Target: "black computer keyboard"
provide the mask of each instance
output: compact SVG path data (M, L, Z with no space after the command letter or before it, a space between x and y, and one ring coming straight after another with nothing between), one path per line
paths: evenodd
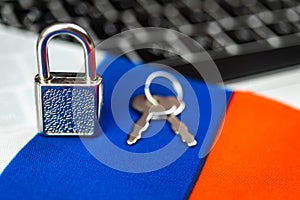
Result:
M96 42L100 42L116 34L129 29L141 27L157 27L170 28L186 34L201 44L210 55L216 64L224 80L228 80L290 66L300 62L300 0L208 0L204 1L198 0L137 0L53 0L20 0L18 1L0 1L0 23L35 32L39 32L48 25L57 22L74 22L84 27L90 33ZM124 55L129 59L138 61L163 63L175 69L184 74L194 78L201 78L186 60L175 54L167 51L172 49L178 38L158 37L154 43L164 50L154 48L140 48ZM184 46L184 53L195 63L200 62L199 49L179 38ZM106 46L106 50L113 52L122 52L119 41ZM127 39L127 42L135 49L134 40Z

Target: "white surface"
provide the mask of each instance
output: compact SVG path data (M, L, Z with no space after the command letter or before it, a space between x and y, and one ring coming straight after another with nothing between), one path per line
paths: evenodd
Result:
M0 174L19 151L36 133L36 121L34 101L33 79L37 72L35 45L37 36L34 34L5 27L0 25L0 82ZM294 69L270 75L266 75L262 77L240 80L228 83L227 86L234 89L247 90L269 97L300 109L300 68L295 67ZM53 41L50 45L50 62L51 70L64 69L67 71L83 71L75 69L83 69L83 56L80 47L76 45L62 42L57 42ZM104 54L96 52L97 64L103 59Z
M288 105L297 109L300 109L300 65L295 66L285 70L281 70L276 72L268 73L261 75L257 77L251 77L233 81L225 84L229 88L237 90L253 91L256 94L264 96L280 102L284 104Z

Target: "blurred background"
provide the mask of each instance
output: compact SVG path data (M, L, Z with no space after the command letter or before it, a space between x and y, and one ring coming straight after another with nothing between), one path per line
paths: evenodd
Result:
M32 32L38 33L47 26L56 22L73 22L83 27L89 32L96 44L125 30L143 27L160 27L173 29L189 36L199 43L210 55L215 62L221 73L222 77L225 81L277 69L285 68L300 63L299 51L300 53L300 25L299 21L300 5L298 0L173 0L39 0L17 0L13 1L0 1L0 24L13 27ZM185 39L179 38L158 37L153 39L160 48L144 48L129 53L124 56L134 61L162 63L172 67L185 75L198 79L202 79L187 62L178 55L168 52L168 50L174 48L174 42L181 39L184 50L192 59L195 63L200 62L199 49L190 43L185 43ZM103 49L109 52L122 52L121 42L115 42ZM134 48L135 35L132 40L127 38L127 42ZM138 38L139 42L143 43L143 38ZM65 39L73 41L66 37Z

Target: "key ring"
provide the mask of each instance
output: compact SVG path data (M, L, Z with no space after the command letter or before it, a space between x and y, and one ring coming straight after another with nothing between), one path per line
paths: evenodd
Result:
M185 105L183 101L183 91L181 85L175 77L169 73L168 73L164 71L156 71L149 75L145 83L144 92L147 99L150 103L154 105L158 105L159 104L155 98L152 95L150 91L150 87L151 83L154 79L158 77L162 77L167 79L171 82L174 89L177 95L177 99L182 103L174 110L173 105L173 107L166 111L164 111L164 114L170 115L169 114L177 115L182 112L182 111L185 107Z

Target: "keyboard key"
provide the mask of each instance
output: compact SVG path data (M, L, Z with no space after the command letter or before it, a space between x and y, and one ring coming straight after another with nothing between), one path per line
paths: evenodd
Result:
M141 58L146 62L151 62L159 60L162 60L166 58L163 54L163 52L160 52L156 50L153 51L153 49L148 49L148 48L146 49L140 49L136 50L136 51Z
M287 35L290 34L295 33L296 29L296 28L292 23L288 22L286 22L282 21L276 24L269 25L268 27L272 30L277 34L281 36L283 35Z
M251 12L247 6L245 6L245 2L237 0L238 1L221 1L220 4L222 8L226 11L232 16L238 16L247 15L251 14Z
M111 3L116 9L120 10L124 10L129 9L135 6L136 2L135 0L110 0Z
M147 27L157 27L170 28L175 26L164 16L157 13L154 15L149 14L145 9L139 6L135 8L135 16L138 21L142 26Z
M42 19L43 22L50 25L50 24L54 24L52 23L57 22L57 19L53 16L51 12L46 12L48 13L44 13Z
M19 4L15 4L14 7L14 11L17 15L19 21L22 25L22 27L27 29L36 31L37 32L50 24L51 24L57 21L50 11L47 6L47 4L39 2L35 2L35 4L32 4L31 7L25 9Z
M202 9L201 3L199 3L199 2L194 5L193 4L193 8L189 7L188 7L184 4L180 2L177 2L176 5L177 8L182 15L183 16L191 23L193 24L202 23L207 21L211 21L213 18L206 12Z
M58 21L52 14L53 13L49 12L45 11L46 12L40 12L41 15L38 15L34 18L32 15L32 13L28 13L24 19L24 20L23 24L29 29L31 29L32 26L35 26L36 28L36 32L40 32L45 28L50 25Z
M273 10L283 9L285 7L283 3L279 0L261 0L261 1L268 9Z
M70 0L66 0L65 2L64 0L62 4L64 8L67 11L70 16L75 17L80 17L89 15L89 14L94 7L88 1Z
M89 14L91 7L92 6L88 3L84 1L83 1L79 2L79 3L75 5L74 9L75 13L79 16L85 16Z
M34 4L35 3L34 0L20 0L16 1L18 2L20 6L24 9L30 9Z
M24 15L21 20L24 25L27 26L28 26L32 24L36 23L40 21L42 17L42 14L39 8L34 7L29 10L27 11L29 12L24 13Z
M74 4L79 2L77 1L72 1L74 2L70 1L63 1L63 3L62 3L64 8L68 13L71 17L77 17L81 15L78 15L74 8L73 2Z
M182 41L187 48L188 46L189 51L193 53L198 53L205 50L210 50L214 49L215 45L215 41L209 36L204 34L202 34L195 36L191 36L192 40L189 38L184 38L186 37L180 38L181 43Z
M227 33L235 42L239 43L239 44L252 42L258 39L259 39L258 35L255 34L252 30L248 29L239 29L241 30L229 31Z
M201 35L197 36L191 37L195 40L206 50L211 50L213 47L213 40L210 36L206 35Z
M212 18L205 12L201 10L192 10L188 8L181 8L180 11L183 16L191 23L194 24L201 23L212 20Z
M146 27L149 26L148 21L149 18L151 17L150 14L148 14L146 10L143 10L145 9L139 6L136 9L135 7L134 13L136 18L141 25Z
M171 24L171 22L169 22L167 18L163 16L152 16L152 17L148 19L148 22L149 26L157 27L170 28L174 25Z
M23 26L19 20L19 15L23 14L22 13L22 12L16 15L15 10L16 5L11 3L7 3L1 7L1 21L5 24L11 25L12 26L17 27L19 28Z
M157 0L159 3L163 5L175 2L175 0Z
M174 26L169 22L167 18L163 16L152 16L145 13L146 14L141 15L137 15L136 17L138 21L142 26L147 27L157 27L170 28Z
M96 18L91 20L91 27L93 30L97 35L99 39L105 39L114 35L122 31L125 27L126 26L122 23L124 22L118 21L114 22L108 21L102 16L98 18Z
M297 4L300 2L298 1L297 3L297 0L283 0L282 2L286 8L297 6Z
M141 58L146 62L152 62L166 59L167 58L174 57L175 55L167 51L159 49L151 48L143 48L145 49L140 49L136 50L136 51Z

